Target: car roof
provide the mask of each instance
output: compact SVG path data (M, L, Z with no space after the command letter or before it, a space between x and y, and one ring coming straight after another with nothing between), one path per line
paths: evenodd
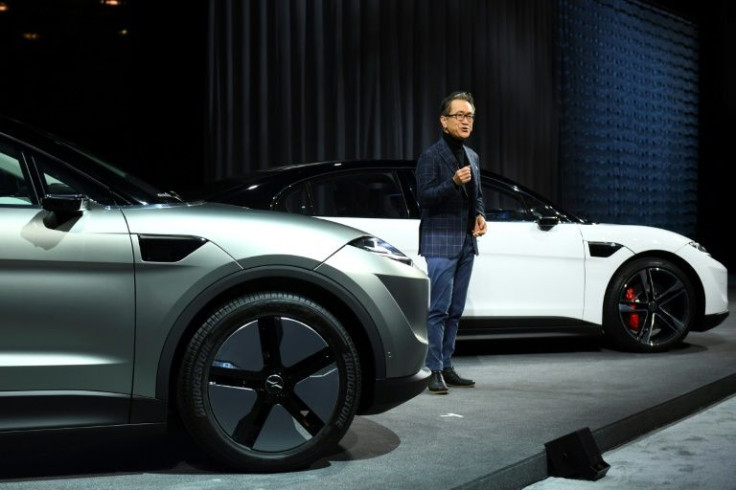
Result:
M282 185L286 183L293 183L321 175L342 171L377 169L397 169L412 170L416 168L417 161L412 159L355 159L353 160L328 160L315 162L297 163L259 169L249 173L223 178L210 183L196 192L196 198L205 198L220 195L233 189L246 184L250 186L261 185ZM517 189L544 201L548 201L548 199L504 176L485 169L480 169L483 176Z
M189 199L209 199L221 196L245 185L250 187L264 186L270 189L274 189L314 177L345 170L388 169L413 169L417 163L412 160L376 160L365 159L361 160L348 160L342 161L334 160L291 164L258 169L246 174L235 175L210 182L200 189L193 189L185 193L185 197Z

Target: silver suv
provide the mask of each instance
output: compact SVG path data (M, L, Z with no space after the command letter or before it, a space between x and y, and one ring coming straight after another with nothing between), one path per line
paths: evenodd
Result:
M429 284L426 275L393 246L356 229L314 218L219 204L182 202L173 192L161 192L62 140L8 119L0 119L0 327L4 341L0 353L0 432L122 426L160 428L178 418L208 456L237 470L282 471L305 467L330 451L346 432L356 414L381 413L416 396L425 389L426 317Z

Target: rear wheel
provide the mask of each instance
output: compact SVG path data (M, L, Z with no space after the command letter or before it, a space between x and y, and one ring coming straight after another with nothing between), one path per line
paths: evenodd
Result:
M682 342L690 330L696 316L697 302L694 287L685 272L672 262L663 259L647 258L633 261L622 268L613 279L607 292L604 310L604 330L607 337L617 347L624 350L638 352L658 352L667 350Z
M342 438L354 417L360 390L360 374L357 350L349 336L337 319L319 305L301 296L273 292L240 297L222 306L204 322L187 346L178 380L178 401L182 420L193 437L215 461L243 471L287 471L307 466L323 455Z

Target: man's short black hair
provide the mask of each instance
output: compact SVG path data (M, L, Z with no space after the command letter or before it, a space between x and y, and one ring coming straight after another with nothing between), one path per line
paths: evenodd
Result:
M464 100L470 103L474 110L475 108L474 100L471 93L467 91L456 91L451 93L442 100L440 111L440 115L445 116L449 114L450 107L453 100Z

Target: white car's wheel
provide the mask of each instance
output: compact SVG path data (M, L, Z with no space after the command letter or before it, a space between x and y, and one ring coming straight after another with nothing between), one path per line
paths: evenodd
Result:
M195 334L186 350L178 380L179 406L183 422L193 437L215 460L245 471L283 471L301 468L316 460L341 439L355 415L360 389L360 368L357 351L348 334L334 316L317 304L302 297L274 292L244 296L230 301L211 315Z
M652 258L643 258L625 265L616 275L610 283L606 296L604 315L604 332L617 348L637 352L658 352L667 350L680 343L690 331L697 309L697 296L690 280L682 269L670 261Z

